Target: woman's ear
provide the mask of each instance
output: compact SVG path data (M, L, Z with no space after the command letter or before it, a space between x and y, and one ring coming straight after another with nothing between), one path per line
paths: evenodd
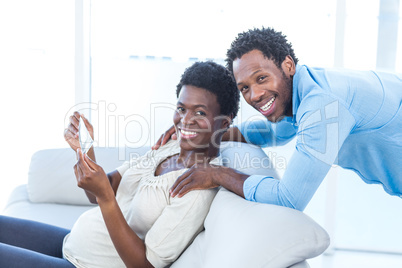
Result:
M224 128L228 129L230 126L232 122L233 117L232 113L230 116L225 116L225 117L222 122Z

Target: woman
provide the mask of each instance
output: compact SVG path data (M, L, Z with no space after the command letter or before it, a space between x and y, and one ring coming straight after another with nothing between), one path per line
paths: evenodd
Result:
M174 262L177 258L201 230L210 205L216 193L216 189L196 191L184 198L172 198L168 192L178 176L193 165L202 165L219 164L218 157L221 137L237 114L239 94L232 78L225 68L212 62L199 62L186 69L177 88L178 103L173 119L179 139L171 142L159 150L150 152L139 158L131 160L107 175L100 166L96 164L94 150L91 148L87 155L82 153L78 145L78 121L80 116L77 112L70 118L70 124L65 132L65 138L72 149L77 151L78 162L74 167L78 185L85 190L91 202L96 202L100 205L81 215L71 231L36 223L4 217L0 217L0 267L164 267ZM93 137L93 129L89 122L83 117L85 124ZM29 239L24 239L25 235L31 235Z

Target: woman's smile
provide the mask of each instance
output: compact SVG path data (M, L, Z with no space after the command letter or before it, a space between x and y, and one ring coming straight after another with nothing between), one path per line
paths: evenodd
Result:
M199 133L191 130L186 130L179 127L180 138L185 139L190 139L195 138L198 134Z

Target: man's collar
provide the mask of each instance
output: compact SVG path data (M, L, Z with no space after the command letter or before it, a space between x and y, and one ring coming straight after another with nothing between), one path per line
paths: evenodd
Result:
M293 89L292 96L292 103L293 123L297 122L296 121L296 115L298 108L300 104L300 101L298 93L298 86L300 77L299 76L302 66L301 66L297 64L296 67L296 71L293 77L293 86L292 91Z

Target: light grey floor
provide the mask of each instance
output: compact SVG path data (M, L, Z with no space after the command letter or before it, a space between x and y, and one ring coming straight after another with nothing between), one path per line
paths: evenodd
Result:
M402 267L402 255L386 254L368 253L360 252L336 251L330 254L324 254L320 256L313 259L307 260L311 268L398 268Z

